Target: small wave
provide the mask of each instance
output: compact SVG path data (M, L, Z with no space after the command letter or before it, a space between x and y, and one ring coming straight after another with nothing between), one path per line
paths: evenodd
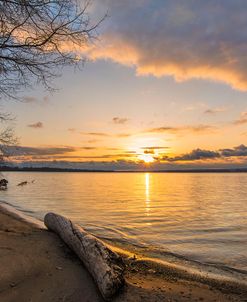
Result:
M234 289L247 290L247 271L230 267L227 266L221 263L204 263L167 250L162 250L134 240L131 240L130 236L121 231L117 232L113 227L108 229L122 235L121 238L116 239L105 236L97 236L107 241L115 249L121 248L120 249L125 251L128 255L133 254L137 255L137 258L140 263L140 265L145 262L153 264L154 263L160 270L164 270L164 274L171 274L179 278L183 278L191 280L203 281L204 283L217 286L222 286ZM20 209L21 212L30 214L32 217L35 212L25 209ZM1 201L2 204L5 204L13 209L13 205L5 201ZM14 209L18 209L20 207L15 206Z
M161 265L165 265L166 269L169 267L173 268L177 273L186 272L186 276L191 278L196 276L201 278L206 279L210 282L214 280L225 282L227 281L232 282L238 284L247 288L247 270L231 267L221 263L214 263L204 262L190 258L180 254L150 246L149 247L139 244L133 245L128 242L119 239L115 240L110 240L106 238L106 239L112 246L116 246L121 249L125 250L128 254L133 253L131 254L139 255L140 259L144 260L145 259L152 262L158 263Z
M31 215L27 215L26 216L27 212L31 212L33 211L26 211L22 209L19 209L19 207L13 206L13 205L9 203L4 201L0 201L0 207L3 211L3 212L7 213L13 217L25 222L35 227L37 227L43 229L44 227L42 221Z
M230 293L240 293L247 294L247 272L222 265L204 263L187 258L181 255L170 252L162 252L163 257L157 258L153 254L137 253L141 251L134 250L135 259L135 265L140 267L140 269L146 270L151 267L155 269L156 273L161 274L167 278L172 278L175 280L180 279L199 282L219 289L222 291ZM110 244L110 247L114 249L119 253L128 257L133 256L133 249L123 249L127 247L117 247Z

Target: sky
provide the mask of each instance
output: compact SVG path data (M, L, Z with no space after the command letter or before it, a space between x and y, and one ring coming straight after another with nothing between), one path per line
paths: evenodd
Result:
M6 101L1 106L16 117L14 124L19 141L18 147L10 147L8 160L24 165L71 167L94 169L164 169L206 167L246 167L247 153L247 2L243 0L130 0L94 0L88 10L93 22L108 14L98 29L99 39L82 49L78 50L80 56L87 58L84 68L80 71L65 67L60 77L53 82L58 91L50 93L37 86L30 90L22 92L22 101Z

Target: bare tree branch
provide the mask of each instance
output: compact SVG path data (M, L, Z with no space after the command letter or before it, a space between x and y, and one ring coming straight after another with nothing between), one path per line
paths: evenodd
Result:
M17 93L24 88L30 88L37 83L41 84L48 89L52 89L51 81L54 77L59 75L61 68L67 65L77 65L84 62L85 58L78 54L78 49L87 47L97 36L96 30L103 18L95 24L90 21L89 14L87 13L90 1L85 1L82 7L78 0L0 0L0 97L10 97L15 98Z
M5 98L18 99L18 94L22 89L34 87L37 84L42 84L45 88L49 90L53 89L52 84L52 79L58 75L62 67L69 65L79 66L79 64L84 62L85 58L80 55L79 50L88 46L97 36L96 29L104 18L93 24L90 20L88 12L90 1L86 0L81 4L84 0L0 0L0 99ZM0 130L0 162L6 155L8 150L7 146L17 143L12 127L8 126ZM11 118L9 114L0 113L0 123L9 122Z

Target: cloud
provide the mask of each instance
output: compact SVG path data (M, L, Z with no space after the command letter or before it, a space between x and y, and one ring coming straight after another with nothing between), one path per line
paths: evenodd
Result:
M152 146L150 147L142 147L141 149L156 150L158 150L167 149L171 147L161 146Z
M131 152L130 154L126 153L119 153L117 154L111 154L95 155L81 156L82 159L91 159L89 160L98 159L114 159L118 160L118 159L130 157L130 158L136 155L132 154Z
M157 146L151 146L149 147L141 147L140 149L144 150L144 152L143 150L144 154L155 154L155 151L160 150L158 151L162 150L169 149L169 147Z
M240 118L234 121L233 124L238 125L242 125L247 123L247 112L242 112Z
M48 160L50 161L55 160L59 160L74 161L75 159L83 161L89 161L87 160L99 162L97 161L100 160L117 160L129 158L131 159L131 158L135 157L134 154L119 153L117 154L113 154L93 155L61 155L57 154L53 155L34 155L32 156L32 160L46 161ZM20 158L15 157L16 159L21 160L26 159L24 156L22 157L18 157Z
M67 130L71 133L75 133L77 131L76 128L68 128Z
M148 150L144 150L144 154L154 154L155 153L153 149L146 149Z
M123 138L131 136L133 134L127 133L121 133L113 134L102 132L81 132L82 135L84 135L98 137L112 137ZM90 141L93 142L94 142L94 140Z
M124 138L129 137L133 134L127 133L117 133L119 134L115 134L114 136L120 138Z
M27 127L34 128L36 129L43 128L43 126L44 126L42 122L35 122L37 123L27 125Z
M65 154L67 153L76 151L76 148L72 147L38 147L18 146L6 146L5 148L8 155L11 156L33 156L37 155L41 156L48 155L54 155Z
M220 108L214 108L208 109L204 111L204 114L215 115L213 114L221 113L226 111L226 108L222 108L224 107Z
M206 133L215 131L216 127L209 125L199 125L195 126L191 126L182 128L186 131L200 133Z
M148 129L143 132L150 133L170 133L175 134L184 132L197 133L201 133L199 134L206 133L211 133L215 131L216 129L216 127L210 125L206 125L200 124L202 125L197 125L189 126L191 125L186 126L174 127L165 126L153 128Z
M242 144L242 145L237 146L232 149L221 149L220 151L222 156L227 157L243 156L247 156L247 148L246 146Z
M93 155L33 155L32 158L33 161L39 160L40 161L48 161L59 160L74 161L75 159L83 161L88 161L88 160L92 161L96 160L98 163L98 160L116 160L130 158L134 156L132 155L131 155L123 153L124 154L113 154ZM28 158L22 157L17 158L15 159L21 160L25 160Z
M170 132L177 132L178 128L174 127L171 127L163 126L161 127L151 128L144 131L145 132L157 133Z
M94 143L97 143L101 140L95 139L91 139L86 142L90 144Z
M94 150L99 149L97 147L87 146L85 147L81 147L78 149L85 150Z
M108 10L110 15L102 26L101 44L88 49L88 56L94 59L110 59L121 64L135 67L138 75L171 76L178 81L193 79L204 79L223 82L239 90L247 91L247 42L246 38L247 32L247 2L243 0L220 0L216 2L212 0L175 0L126 0L94 0L95 12L99 14Z
M98 132L81 132L82 135L96 136L97 138L97 136L102 137L107 137L110 135L108 133Z
M193 161L198 160L213 159L221 157L221 155L220 153L216 151L204 150L198 148L198 149L193 150L189 153L171 158L164 157L166 158L163 159L166 159L170 161Z
M112 120L113 123L116 124L125 124L130 120L127 118L114 117Z
M137 153L133 152L125 151L121 149L117 148L106 147L88 146L77 147L67 146L55 147L57 146L45 147L40 147L18 146L1 146L0 144L0 149L4 151L4 154L8 155L9 159L14 159L19 161L22 160L62 160L60 159L67 160L71 160L78 159L83 160L106 159L115 159L132 157ZM98 155L98 154L95 155L90 152L88 152L82 154L78 154L78 152L83 151L97 151L99 150L110 151L114 151L118 153Z
M171 162L188 161L208 160L217 159L221 159L233 157L247 157L247 146L246 146L242 144L231 149L221 149L217 151L199 149L199 148L195 149L188 153L183 154L178 156L172 157L165 155L160 159Z

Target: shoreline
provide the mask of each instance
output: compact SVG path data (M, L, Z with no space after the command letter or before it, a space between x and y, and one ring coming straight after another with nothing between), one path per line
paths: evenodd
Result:
M164 169L160 170L147 168L143 169L135 170L127 170L97 169L93 169L59 168L53 168L49 167L37 168L33 167L27 168L9 167L5 166L0 168L0 172L33 172L56 173L169 173L225 173L247 173L247 168L195 168L173 169Z
M54 234L47 231L40 221L30 218L9 206L4 206L0 203L0 213L1 217L0 230L0 261L2 261L1 267L6 263L14 261L19 268L18 262L23 263L23 258L26 259L28 269L23 267L24 271L35 271L38 276L45 274L53 267L52 272L52 277L54 273L54 282L60 282L60 278L69 286L63 290L74 293L73 298L69 298L64 301L87 301L84 294L85 289L90 297L90 301L103 301L91 278L78 259L74 256L60 239ZM243 301L247 293L247 285L246 280L234 279L231 272L227 277L224 273L224 278L220 278L220 271L215 272L213 269L200 275L196 273L196 268L200 273L200 267L193 268L189 262L186 269L170 262L162 263L149 258L145 258L140 255L133 259L133 253L113 247L114 250L123 256L126 266L125 278L126 280L126 285L119 295L112 301L164 301L164 298L169 297L168 301ZM19 295L22 294L23 300L19 299L17 301L28 301L29 295L38 295L35 301L40 301L44 300L44 293L54 292L53 300L49 300L48 295L45 301L59 301L59 294L52 285L45 282L43 293L39 287L43 284L33 286L28 273L27 274L28 278L20 277L21 271L16 272L16 268L4 268L5 274L0 272L0 300L8 302L11 301L11 294L15 293ZM31 293L21 290L23 282L27 287L32 287ZM30 253L32 253L35 246L36 254L31 257L35 259L34 264L30 263ZM21 245L22 254L18 257L17 252ZM22 279L17 282L12 280L17 278L16 274ZM82 274L85 287L81 286L82 278ZM85 299L80 300L78 294ZM43 268L39 267L43 262ZM73 285L69 280L73 279ZM41 245L41 250L37 249ZM60 265L55 264L60 261ZM66 257L67 253L71 256ZM43 251L45 246L46 252ZM6 273L8 277L6 280Z
M148 252L142 251L142 249L137 249L130 246L127 247L120 242L114 242L111 240L105 238L97 237L101 240L111 249L126 258L130 258L134 256L141 261L146 261L150 263L154 263L154 265L166 268L172 268L182 274L186 273L187 276L191 276L199 278L212 280L218 282L222 279L233 283L240 283L247 287L247 271L232 267L215 263L213 264L206 263L188 258L180 254L176 254L172 252L163 251L157 250L158 251L153 250ZM17 217L17 218L47 231L42 219L30 215L34 213L27 210L17 208L13 205L0 199L0 211L2 206L12 215Z

